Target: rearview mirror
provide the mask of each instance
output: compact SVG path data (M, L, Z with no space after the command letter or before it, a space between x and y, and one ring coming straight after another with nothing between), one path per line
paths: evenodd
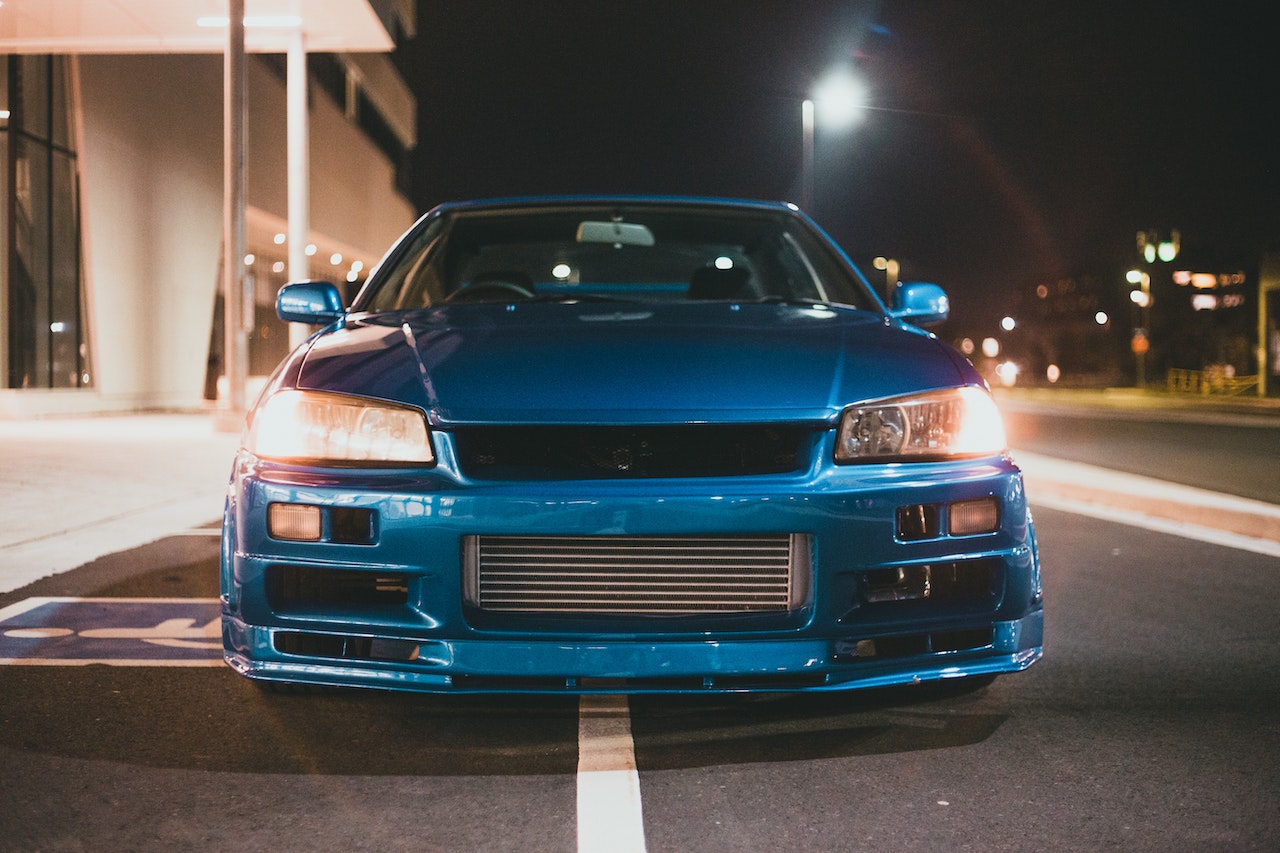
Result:
M279 290L276 302L277 315L286 322L295 322L316 325L326 325L342 317L345 313L340 293L333 284L323 281L302 281L288 284Z
M580 243L604 243L619 246L625 245L634 246L653 246L655 242L654 235L648 227L641 224L616 221L584 221L579 224L575 240Z
M902 319L919 326L935 325L944 322L949 315L949 300L942 288L935 284L920 282L899 282L893 291L890 315L896 318Z

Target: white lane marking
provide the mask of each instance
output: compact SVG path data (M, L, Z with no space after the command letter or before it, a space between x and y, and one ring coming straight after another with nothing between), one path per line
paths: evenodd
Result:
M80 603L113 605L122 604L165 605L219 605L221 600L216 597L196 597L192 598L174 597L86 597L64 596L35 596L20 601L0 609L0 623L43 606L54 604L71 604Z
M23 600L0 609L0 623L52 602L63 602L77 600L72 598L48 597L34 597Z
M642 853L646 851L638 775L631 732L628 700L625 695L582 695L579 707L579 756L577 780L578 853Z
M1162 498L1190 508L1219 509L1257 517L1261 519L1280 519L1280 505L1144 476L1014 449L1011 453L1015 463L1022 469L1032 494L1039 484L1049 490L1056 482L1069 486L1087 487L1103 495L1120 498Z
M1132 510L1074 500L1043 494L1033 494L1028 497L1032 505L1081 515L1208 543L1269 556L1280 557L1280 542L1246 536L1182 522L1148 516Z
M77 633L71 629L46 627L28 628L7 630L3 632L3 636L21 639L50 639L71 636Z

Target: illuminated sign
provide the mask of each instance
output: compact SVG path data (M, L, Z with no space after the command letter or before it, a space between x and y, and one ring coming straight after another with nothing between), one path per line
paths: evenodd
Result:
M1242 285L1246 283L1246 275L1241 271L1230 273L1218 273L1194 272L1187 270L1178 270L1173 273L1173 281L1177 284L1183 286L1191 286L1198 289L1214 289Z
M1195 311L1224 309L1240 307L1246 304L1245 294L1240 290L1247 280L1244 271L1224 273L1195 272L1188 270L1176 270L1172 276L1173 281L1180 286L1192 288L1191 304Z

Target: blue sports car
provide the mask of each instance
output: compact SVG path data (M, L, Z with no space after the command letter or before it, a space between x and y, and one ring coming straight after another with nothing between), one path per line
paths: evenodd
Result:
M1043 616L1039 562L1022 476L1008 455L1000 416L979 374L964 357L920 327L946 319L948 299L934 284L901 284L886 308L845 253L792 204L608 196L460 203L431 210L392 248L348 307L329 283L303 282L283 287L276 303L281 318L323 327L279 366L250 415L231 483L222 536L221 583L225 659L244 676L271 682L449 692L628 692L830 691L1020 671L1041 657Z

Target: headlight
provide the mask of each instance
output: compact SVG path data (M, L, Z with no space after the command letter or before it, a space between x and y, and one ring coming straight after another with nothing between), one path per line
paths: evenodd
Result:
M837 462L846 463L868 461L901 461L998 454L1006 449L1005 433L999 413L990 395L980 388L966 386L883 400L851 407L842 413L835 456Z
M356 397L308 391L288 390L275 393L255 410L245 438L245 448L255 455L269 458L312 461L431 464L434 459L425 418L420 410Z

